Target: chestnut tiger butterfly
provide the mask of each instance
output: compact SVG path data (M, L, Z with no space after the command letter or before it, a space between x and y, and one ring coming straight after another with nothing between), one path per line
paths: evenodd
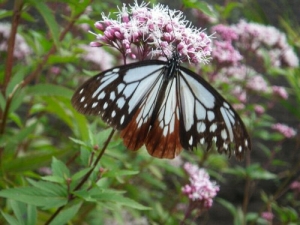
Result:
M88 80L78 88L72 98L72 104L79 112L88 115L98 115L109 125L120 132L124 144L127 148L135 151L145 145L149 154L155 157L172 159L178 155L183 149L192 150L200 144L205 144L208 151L214 142L218 152L230 155L232 149L237 158L241 159L246 151L251 149L250 138L244 124L239 116L233 108L212 86L196 73L180 65L180 57L177 51L173 51L173 56L166 61L156 60L147 60L115 67L102 72Z

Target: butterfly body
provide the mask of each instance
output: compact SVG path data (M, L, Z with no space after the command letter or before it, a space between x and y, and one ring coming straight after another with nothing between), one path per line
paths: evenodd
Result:
M81 113L91 115L99 115L108 124L121 132L124 144L131 150L138 150L144 143L150 155L160 158L175 158L183 149L192 150L200 144L206 144L208 150L214 141L218 151L230 154L233 143L236 157L241 158L246 150L251 149L250 139L245 127L239 116L220 94L201 77L187 68L180 66L180 58L176 53L168 61L154 60L148 60L116 67L102 72L84 83L75 93L72 99L73 106Z

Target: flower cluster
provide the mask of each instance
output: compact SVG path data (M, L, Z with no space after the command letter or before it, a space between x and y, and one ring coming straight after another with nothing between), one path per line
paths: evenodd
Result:
M18 59L26 59L26 55L27 57L32 52L30 48L23 37L19 34L16 34L15 46L14 49L13 56ZM1 38L0 43L0 52L7 52L7 43L10 36L11 25L10 24L0 23L0 34Z
M189 197L190 200L200 202L205 208L209 208L212 206L213 200L219 190L219 186L214 182L211 182L208 174L204 169L200 169L198 166L190 164L191 163L185 163L183 167L189 176L190 178L189 177L190 184L186 185L182 188L182 192Z
M160 4L154 6L148 9L147 4L138 5L137 1L133 6L126 7L125 3L117 15L116 21L102 14L102 20L95 23L95 27L102 33L96 35L97 40L89 45L96 47L100 47L104 45L112 46L122 53L124 57L129 56L134 59L142 60L148 57L157 58L161 56L169 56L173 54L175 47L183 61L188 61L194 63L203 63L207 62L211 55L211 39L202 31L192 26L184 17L181 11L171 10Z
M242 20L238 24L231 26L238 36L238 40L237 44L240 51L242 51L247 54L252 53L254 58L262 59L266 53L268 55L271 61L271 65L277 67L284 66L293 67L297 67L300 61L287 42L285 34L281 32L275 28L271 26L267 26L255 23L248 23ZM256 62L263 62L263 60L259 60Z
M239 51L233 47L232 41L236 41L238 37L235 31L231 28L227 26L220 24L222 25L217 25L212 28L212 32L216 32L218 39L214 42L212 55L214 60L217 64L218 65L226 66L235 65L243 59L243 58Z
M296 131L292 128L284 124L278 123L276 125L275 123L272 127L273 130L277 131L283 135L283 136L287 138L291 138L295 136L296 135Z
M233 106L237 109L243 109L247 101L249 93L267 96L274 96L284 100L288 99L288 94L285 88L280 86L271 86L265 75L266 71L265 65L265 57L269 58L271 66L275 67L284 66L295 67L299 64L297 56L287 42L285 35L273 27L252 23L248 23L241 20L238 24L229 26L225 25L215 25L212 29L216 38L213 43L212 59L214 63L215 69L209 76L212 81L216 80L227 85L234 86L230 90L231 94L237 98L240 103ZM265 111L266 107L261 105L255 105L255 111L259 117ZM272 108L272 103L267 106Z

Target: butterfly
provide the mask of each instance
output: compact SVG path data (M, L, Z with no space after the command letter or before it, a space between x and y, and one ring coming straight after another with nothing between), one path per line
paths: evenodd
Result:
M230 156L232 148L237 158L241 159L246 151L251 149L250 138L244 124L239 116L232 107L212 86L196 73L180 65L180 55L175 52L167 61L155 60L146 60L115 67L102 72L88 80L79 87L72 98L72 104L79 112L88 115L98 115L109 125L120 132L124 144L127 148L135 151L145 145L149 154L155 157L173 159L184 149L193 150L200 144L205 145L208 151L214 142L219 153L225 153Z

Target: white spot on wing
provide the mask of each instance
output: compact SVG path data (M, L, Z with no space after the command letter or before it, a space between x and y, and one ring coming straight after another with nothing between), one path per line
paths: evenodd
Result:
M83 96L80 101L81 102L83 102L85 99L85 97Z
M209 127L210 132L215 132L217 128L217 126L214 122L212 125L211 123L210 129Z
M193 137L191 136L189 140L189 144L192 145L193 141Z
M197 125L197 129L198 133L203 133L206 129L206 124L203 122L198 122Z
M124 123L125 115L123 115L120 120L120 124L123 124Z
M102 79L102 83L100 85L93 94L92 97L93 98L97 95L99 95L97 94L111 83L118 78L118 75L117 74L113 74L107 77L109 78L103 82L104 79Z
M228 117L228 114L226 112L228 111L223 107L221 107L220 110L226 125L227 129L229 133L230 142L231 141L233 141L233 132L231 123Z
M102 91L97 98L99 100L104 98L105 97L105 93L106 92Z
M213 111L208 111L207 114L208 120L211 121L215 118L215 115Z
M116 103L119 109L122 109L125 104L125 100L124 97L122 97L118 99Z
M92 108L95 108L98 104L98 102L95 102L92 104Z
M224 128L221 132L221 136L223 140L226 140L227 138L227 133L225 129Z
M206 111L204 107L197 101L195 105L196 111L197 120L201 120L205 119L206 115Z
M115 92L113 90L110 94L110 98L113 102L116 97Z
M111 114L112 117L115 117L116 115L116 111L114 109Z
M106 101L103 106L103 109L106 109L108 107L108 103Z
M238 151L241 152L242 152L242 146L239 146Z

